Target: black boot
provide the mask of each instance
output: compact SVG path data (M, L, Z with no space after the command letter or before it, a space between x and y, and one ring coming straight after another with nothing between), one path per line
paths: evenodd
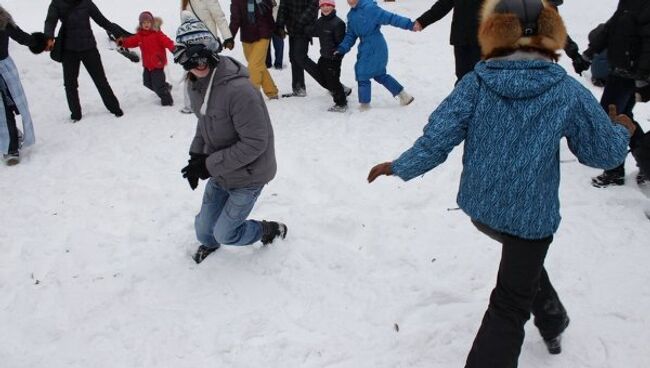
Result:
M568 327L570 320L568 317L566 317L564 325L560 334L552 338L548 339L544 339L544 342L550 354L555 355L560 354L562 350L561 345L561 340L562 332Z
M600 188L604 188L611 185L620 186L625 184L625 175L624 171L613 169L615 170L606 170L600 175L596 177L592 178L592 186Z
M198 264L200 264L205 258L218 249L219 249L220 245L216 245L218 246L212 248L202 245L200 245L192 259Z
M261 241L263 245L267 245L273 242L275 238L285 239L288 229L285 224L273 221L261 221L263 235L262 236Z

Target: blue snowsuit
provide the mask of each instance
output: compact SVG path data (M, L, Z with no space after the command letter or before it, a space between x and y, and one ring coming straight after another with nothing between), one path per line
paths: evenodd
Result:
M386 87L395 97L404 89L393 77L387 74L386 69L388 61L388 49L385 39L380 31L381 25L390 25L407 30L412 29L414 24L410 19L391 13L380 8L374 0L359 0L356 6L350 10L347 17L348 25L345 37L336 50L341 54L349 52L359 37L360 41L355 68L355 73L359 88L359 103L369 103L371 99L371 88L370 79L374 79Z

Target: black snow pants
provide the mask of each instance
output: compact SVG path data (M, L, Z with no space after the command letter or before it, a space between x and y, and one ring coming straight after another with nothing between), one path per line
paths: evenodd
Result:
M165 73L163 69L155 69L150 71L145 68L143 71L143 82L144 86L156 93L160 97L162 106L170 106L173 104L173 100L170 91L171 86L166 82L166 78Z
M532 312L535 317L534 322L544 339L551 339L559 335L566 327L568 319L566 311L551 283L544 267L544 260L553 237L536 240L527 240L497 231L483 224L473 221L478 229L493 239L502 243L502 253L496 285L491 294L489 305L466 362L466 368L516 368L524 337L524 326Z

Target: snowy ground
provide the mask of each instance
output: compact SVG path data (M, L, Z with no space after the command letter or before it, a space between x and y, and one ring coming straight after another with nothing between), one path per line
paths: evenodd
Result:
M266 187L254 211L254 218L280 219L290 225L289 239L269 247L224 248L197 267L189 256L197 245L192 224L203 190L191 191L180 175L194 129L194 117L178 114L181 86L175 84L176 107L161 108L155 96L140 85L141 68L108 49L102 31L96 30L107 75L127 115L118 120L106 112L86 72L79 79L85 118L78 124L69 124L60 65L12 43L11 54L18 64L34 118L38 142L17 167L0 167L0 367L462 367L493 287L500 252L498 245L476 231L462 212L453 210L461 167L461 149L456 149L445 164L423 177L406 184L389 177L369 186L364 180L371 165L395 158L417 138L430 112L448 94L454 83L452 49L447 43L450 16L419 34L385 28L391 51L389 70L417 99L405 109L375 84L372 110L360 114L355 98L347 114L326 113L332 99L307 77L309 97L268 102L275 130L279 169L277 178ZM548 256L547 269L572 317L561 356L549 356L531 322L519 366L565 368L650 367L650 284L648 280L650 224L641 211L648 201L633 181L637 168L628 160L628 185L607 190L591 188L589 180L600 171L579 165L564 146L561 194L563 221ZM173 1L95 0L108 18L128 28L134 27L140 10L151 10L165 19L164 31L172 36L178 23L178 6ZM616 3L573 0L561 8L571 34L584 48L588 31L609 16ZM3 5L11 11L20 26L27 31L41 30L49 0L4 0ZM431 0L401 0L381 6L415 18L431 5ZM271 71L282 92L290 90L290 69ZM353 87L354 52L344 60L343 81ZM649 130L650 107L638 105L635 116ZM181 70L172 64L167 71L175 83L181 79ZM339 0L339 14L344 17L348 5ZM243 61L240 43L232 54Z

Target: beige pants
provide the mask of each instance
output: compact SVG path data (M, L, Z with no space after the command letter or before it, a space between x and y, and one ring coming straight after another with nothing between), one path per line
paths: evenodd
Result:
M278 96L278 90L266 66L266 56L270 40L271 39L259 39L261 40L251 43L242 43L245 57L248 63L248 67L252 84L257 88L261 87L265 95L270 98Z

